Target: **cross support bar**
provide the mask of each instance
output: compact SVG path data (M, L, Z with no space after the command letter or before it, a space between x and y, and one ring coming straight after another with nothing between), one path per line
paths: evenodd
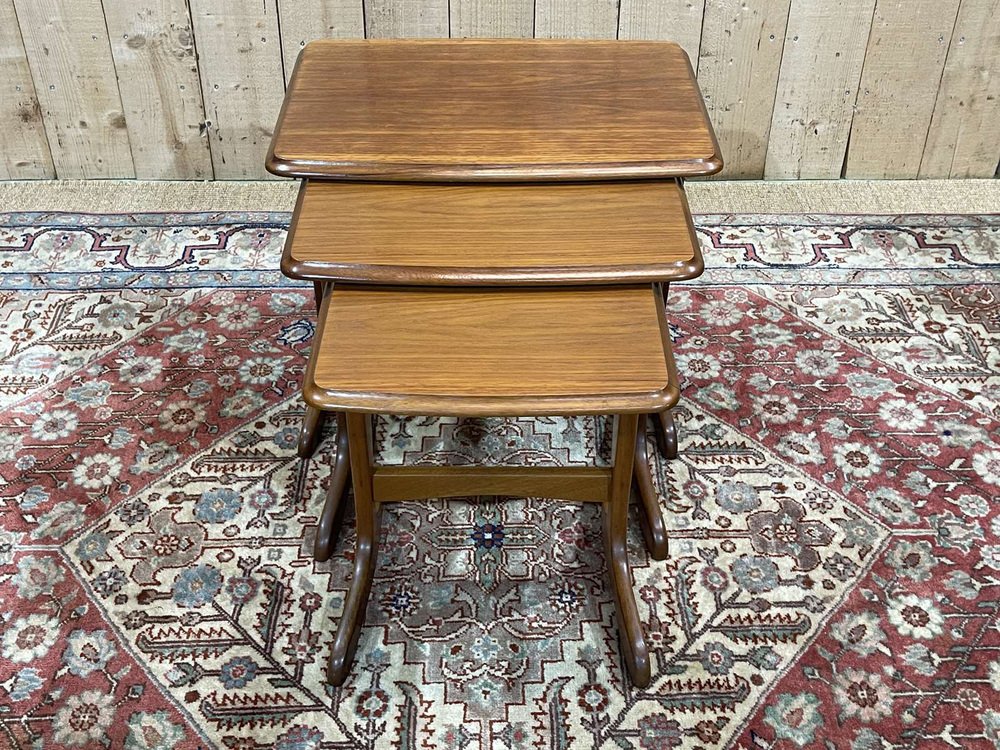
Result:
M374 498L376 502L390 502L440 497L477 496L544 497L583 502L603 502L609 495L612 472L610 468L590 467L560 467L538 466L520 467L446 466L380 466L374 469L373 480Z

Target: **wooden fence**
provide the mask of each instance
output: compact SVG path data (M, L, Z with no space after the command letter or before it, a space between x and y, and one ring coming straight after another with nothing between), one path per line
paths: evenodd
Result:
M263 159L286 83L299 49L313 37L561 37L677 40L691 55L728 163L722 176L750 178L910 178L995 176L1000 158L1000 0L102 0L0 0L0 179L71 178L255 179L264 176Z

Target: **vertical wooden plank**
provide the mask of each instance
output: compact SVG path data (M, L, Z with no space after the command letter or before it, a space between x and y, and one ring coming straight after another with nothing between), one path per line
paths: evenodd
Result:
M998 166L1000 136L1000 18L1000 0L962 0L931 122L919 172L919 177L993 177Z
M447 38L449 34L449 21L448 0L365 0L365 12L366 34L367 38Z
M534 0L504 0L500 2L493 0L450 0L450 33L453 38L477 37L486 38L531 38L533 34L534 18Z
M136 2L108 2L103 5L130 137L136 177L146 179L209 179L213 174L207 139L202 131L205 118L190 19L185 0L143 0Z
M679 43L685 50L691 59L693 67L697 69L700 47L705 0L661 0L655 3L648 0L621 0L619 19L618 39L670 40Z
M613 39L617 37L618 23L618 0L536 0L535 9L535 38L582 38Z
M846 165L846 176L850 178L912 178L917 176L960 0L878 0L859 91Z
M57 175L61 178L95 178L134 177L134 171L126 122L121 103L112 56L100 0L14 0L15 7Z
M36 95L22 41L12 0L0 0L0 179L38 179L53 178L55 174L43 126L41 111Z
M718 136L726 165L722 177L759 178L763 176L767 147L790 0L717 0L706 4L698 73L708 111Z
M222 179L254 179L267 176L264 161L283 96L283 75L275 0L190 0L213 164L216 177Z
M278 0L278 10L286 81L290 78L299 52L310 40L326 38L340 39L365 38L363 0Z
M766 158L765 177L769 179L837 179L841 174L876 0L841 0L837 4L818 3L813 0L793 0L790 10Z

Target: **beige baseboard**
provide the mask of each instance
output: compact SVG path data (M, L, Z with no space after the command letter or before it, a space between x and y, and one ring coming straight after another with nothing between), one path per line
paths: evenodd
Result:
M969 180L879 181L688 181L688 192L693 212L701 214L750 213L830 213L893 214L916 213L971 214L1000 213L1000 180ZM0 211L58 211L112 213L164 211L292 211L298 186L292 181L225 182L194 182L104 180L98 181L66 180L62 181L20 181L0 182Z

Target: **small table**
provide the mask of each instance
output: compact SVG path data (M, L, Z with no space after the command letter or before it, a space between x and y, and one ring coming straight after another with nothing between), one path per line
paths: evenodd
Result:
M315 408L346 414L346 446L353 478L357 536L354 574L330 657L328 677L333 685L342 684L350 670L369 595L377 553L381 503L467 495L544 496L604 505L604 536L627 669L635 685L646 688L650 681L650 663L633 592L625 538L634 461L648 474L641 451L642 415L674 406L679 394L659 288L650 284L580 289L406 289L387 287L336 286L324 301L304 383L305 400ZM381 413L467 417L566 414L617 415L613 468L373 466L370 414ZM652 507L644 503L643 526L663 522L654 495Z

